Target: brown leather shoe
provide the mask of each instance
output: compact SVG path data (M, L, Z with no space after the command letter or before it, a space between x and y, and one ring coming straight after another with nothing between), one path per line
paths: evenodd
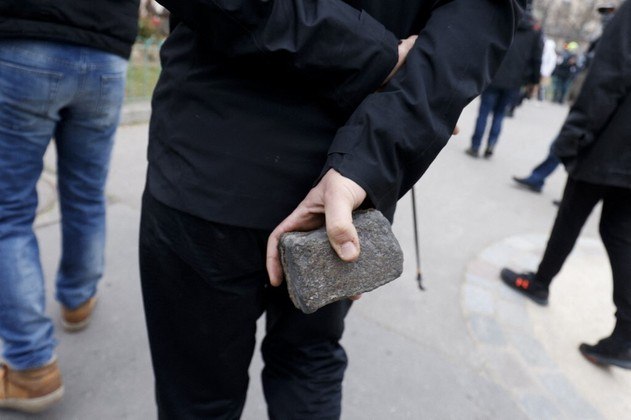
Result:
M70 309L62 305L62 317L61 321L62 325L66 331L75 332L83 329L87 327L91 319L92 314L97 301L96 296L94 296L75 309Z
M19 370L13 370L6 365L0 363L0 408L6 408L29 413L36 413L46 409L61 399L64 392L59 369L55 360L47 365L39 368L17 371Z

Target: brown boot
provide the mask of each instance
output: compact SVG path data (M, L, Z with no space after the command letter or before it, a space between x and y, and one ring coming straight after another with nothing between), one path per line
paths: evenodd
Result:
M64 389L62 384L60 372L56 360L47 365L39 368L18 371L10 369L7 365L0 365L0 408L7 408L30 413L36 413L46 409L61 399L63 395Z
M70 309L62 305L62 320L61 318L62 325L66 331L70 331L72 332L81 330L88 326L97 300L95 295L76 309Z

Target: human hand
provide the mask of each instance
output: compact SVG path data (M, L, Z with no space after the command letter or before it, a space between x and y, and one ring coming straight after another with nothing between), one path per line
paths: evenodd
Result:
M407 57L415 42L418 37L416 34L405 39L401 40L398 46L398 62L383 83L382 86L388 83L400 69L406 61Z
M366 191L353 181L343 176L331 168L292 213L275 228L268 238L266 264L271 286L279 286L283 279L283 272L278 249L278 244L282 234L293 231L309 231L325 225L331 246L343 261L351 262L358 259L360 251L360 246L357 232L352 222L352 211L361 205L366 197Z

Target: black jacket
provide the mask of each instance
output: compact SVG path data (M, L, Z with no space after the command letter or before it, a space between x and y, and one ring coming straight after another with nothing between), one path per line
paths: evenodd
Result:
M513 42L494 78L491 84L494 87L502 89L515 89L528 84L538 84L541 76L540 72L543 52L544 42L542 34L540 30L536 29L534 19L528 15L520 22Z
M605 29L581 91L569 114L553 147L553 151L565 164L571 177L575 179L598 184L631 188L631 2L625 2Z
M90 46L128 58L137 33L138 21L139 0L0 0L0 38L26 38L50 40Z
M363 187L375 207L392 217L397 200L417 181L448 140L463 108L487 86L511 41L521 11L515 0L361 0L361 11L340 0L160 0L180 22L161 49L163 69L154 97L150 133L148 187L153 196L167 205L208 220L246 227L272 229L296 207L324 170L334 168ZM378 90L397 61L397 40L413 34L421 34L404 67L385 88Z

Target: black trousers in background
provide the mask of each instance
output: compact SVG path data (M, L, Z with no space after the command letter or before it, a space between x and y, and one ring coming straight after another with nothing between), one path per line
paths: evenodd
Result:
M336 419L340 418L342 381L347 362L346 354L339 343L344 327L344 318L350 307L350 300L332 304L308 316L295 309L290 301L285 287L270 287L265 269L265 249L269 232L215 224L168 207L144 193L140 233L140 267L144 304L155 378L156 397L160 419L236 419L240 417L244 404L249 380L247 371L254 351L256 320L266 311L266 335L261 348L265 366L262 377L269 418L282 420L303 419Z
M624 335L626 339L631 340L631 189L593 184L568 178L561 204L542 260L537 271L537 280L549 285L558 273L574 246L582 228L593 209L599 201L603 201L599 230L610 261L613 277L613 301L617 308L615 334Z

